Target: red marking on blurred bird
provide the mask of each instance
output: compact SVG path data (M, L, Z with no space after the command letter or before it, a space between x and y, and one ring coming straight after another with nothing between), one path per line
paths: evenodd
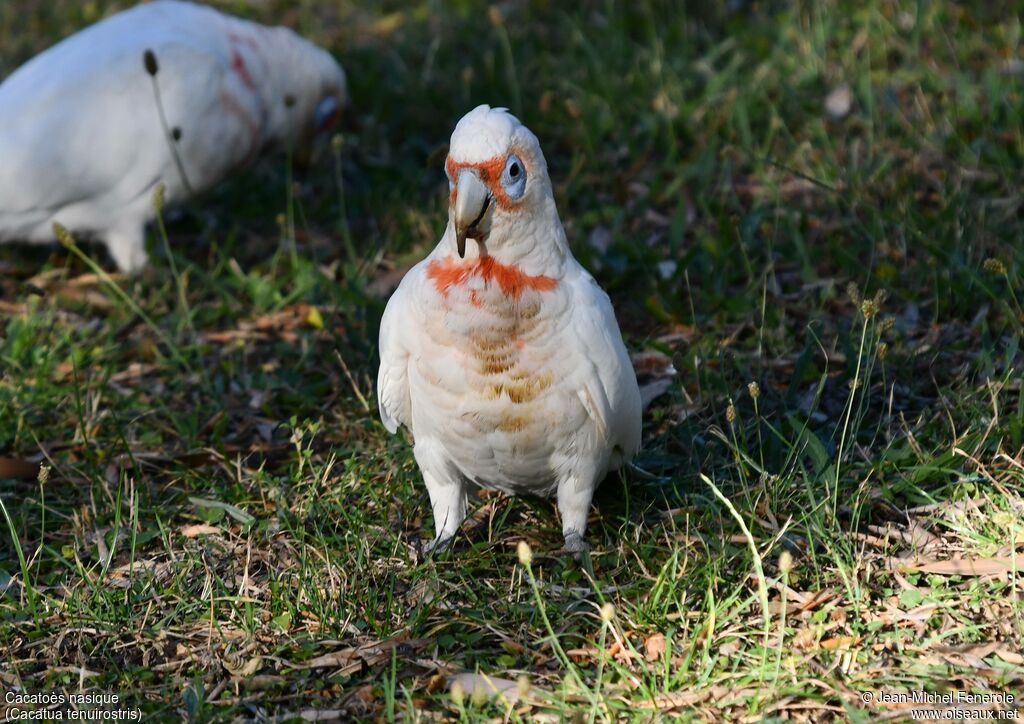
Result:
M240 53L236 49L232 51L231 62L231 68L247 87L252 89L256 87L252 77L249 72L244 60Z

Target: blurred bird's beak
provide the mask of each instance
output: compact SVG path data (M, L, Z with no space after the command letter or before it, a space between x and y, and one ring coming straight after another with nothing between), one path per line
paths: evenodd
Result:
M480 225L491 203L490 193L475 171L468 169L463 169L459 174L456 190L456 197L454 207L454 220L458 253L460 258L464 258L467 238L476 238L480 230Z
M315 110L313 123L314 127L317 131L325 131L335 124L339 118L341 109L337 99L332 96L327 96L320 101Z

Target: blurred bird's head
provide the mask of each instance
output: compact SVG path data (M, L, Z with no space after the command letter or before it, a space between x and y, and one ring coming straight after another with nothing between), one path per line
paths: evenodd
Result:
M315 161L323 152L349 104L347 81L344 71L331 54L287 29L279 28L287 42L288 52L277 57L273 62L282 64L277 70L276 89L280 95L276 100L281 119L282 144L293 152L294 159L301 164Z
M459 257L465 257L467 239L475 240L480 253L496 251L522 237L545 233L547 223L554 219L556 229L550 231L561 238L561 226L558 222L545 160L536 136L506 109L481 105L466 114L458 123L452 135L446 167L450 190L449 203L449 220Z

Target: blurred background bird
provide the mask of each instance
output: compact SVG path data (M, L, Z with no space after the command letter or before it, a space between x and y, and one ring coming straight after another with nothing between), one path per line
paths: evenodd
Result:
M145 225L154 217L153 193L162 184L166 203L173 204L210 188L269 149L284 149L300 160L315 158L347 102L346 74L331 55L286 28L270 28L224 14L204 6L176 0L160 0L121 12L77 33L30 60L0 84L0 241L53 242L53 223L104 242L118 269L132 273L146 266Z
M608 472L631 459L640 446L641 401L636 378L608 297L571 254L555 204L546 165L537 137L507 111L482 105L464 116L452 135L446 170L450 184L449 221L442 239L430 255L409 271L388 304L381 324L378 390L380 415L389 432L406 425L414 437L414 453L430 495L436 532L432 547L444 547L456 533L466 515L467 492L474 486L515 494L557 495L566 551L578 554L587 549L584 537L593 491Z

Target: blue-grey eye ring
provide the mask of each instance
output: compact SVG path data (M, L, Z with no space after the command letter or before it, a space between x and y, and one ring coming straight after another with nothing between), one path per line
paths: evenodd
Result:
M508 197L513 200L517 200L521 198L525 191L527 176L526 169L520 158L514 154L510 154L506 161L501 181L503 189Z

